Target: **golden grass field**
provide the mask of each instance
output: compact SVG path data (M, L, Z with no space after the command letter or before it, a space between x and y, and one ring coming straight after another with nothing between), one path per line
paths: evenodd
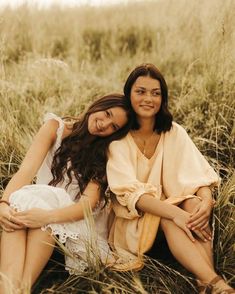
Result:
M218 172L223 180L216 195L217 201L213 217L215 265L218 272L234 285L235 265L234 243L235 155L235 77L235 2L231 0L160 0L156 1L131 2L127 5L113 6L100 8L84 7L60 10L57 6L45 11L23 6L15 10L5 9L0 12L0 161L0 189L3 190L9 179L17 169L33 136L42 122L43 116L46 112L53 112L59 115L77 115L84 110L89 102L105 93L121 91L128 73L137 65L144 62L154 63L163 73L168 83L170 96L169 105L176 121L184 126L201 151ZM47 285L40 293L170 293L179 294L196 293L194 279L177 265L174 269L150 259L145 269L138 273L129 273L119 274L96 264L84 275L71 278L60 285L56 283L46 290Z

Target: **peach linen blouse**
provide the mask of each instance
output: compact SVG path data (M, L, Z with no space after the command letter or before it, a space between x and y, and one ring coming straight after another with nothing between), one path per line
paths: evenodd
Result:
M143 268L143 254L150 249L156 237L160 220L160 217L147 213L137 211L136 203L142 194L147 193L152 195L152 196L172 204L178 205L183 200L194 197L198 189L203 186L208 186L212 187L218 185L220 179L215 172L191 140L184 129L174 121L171 130L165 133L162 133L154 154L150 159L146 158L139 149L130 133L124 138L118 141L114 141L110 144L109 151L109 159L107 165L107 176L110 189L115 195L111 196L114 215L109 234L109 241L117 260L113 267L117 270L121 271L130 270L137 270Z

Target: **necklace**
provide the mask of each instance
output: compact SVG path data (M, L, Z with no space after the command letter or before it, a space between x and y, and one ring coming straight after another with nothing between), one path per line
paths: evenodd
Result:
M138 146L141 147L140 149L144 156L146 156L146 151L148 147L149 144L147 143L150 142L152 138L155 133L155 131L153 131L151 135L146 138L142 138L140 137L135 133L134 132L132 133L135 139L140 142L142 146ZM139 145L138 143L137 145Z

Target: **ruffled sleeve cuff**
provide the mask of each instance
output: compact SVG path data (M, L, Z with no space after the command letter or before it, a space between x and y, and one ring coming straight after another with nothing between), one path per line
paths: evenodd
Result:
M121 194L117 195L116 196L117 201L113 201L113 208L116 215L116 216L124 218L133 219L137 217L141 217L141 215L136 208L136 204L140 197L144 194L148 194L152 195L152 196L160 199L161 193L161 186L155 186L151 184L147 183L137 183L133 185L133 187L128 189L128 190L125 194Z

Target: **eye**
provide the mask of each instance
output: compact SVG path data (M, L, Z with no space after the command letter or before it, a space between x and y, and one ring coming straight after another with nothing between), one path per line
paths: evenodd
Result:
M161 96L161 92L159 91L155 91L153 92L153 96L157 97L155 96Z
M111 116L109 111L107 110L106 109L105 113L107 117L110 117Z
M141 95L142 94L144 93L144 90L140 89L135 90L136 93Z
M115 132L119 129L118 128L115 124L112 124L112 127Z

